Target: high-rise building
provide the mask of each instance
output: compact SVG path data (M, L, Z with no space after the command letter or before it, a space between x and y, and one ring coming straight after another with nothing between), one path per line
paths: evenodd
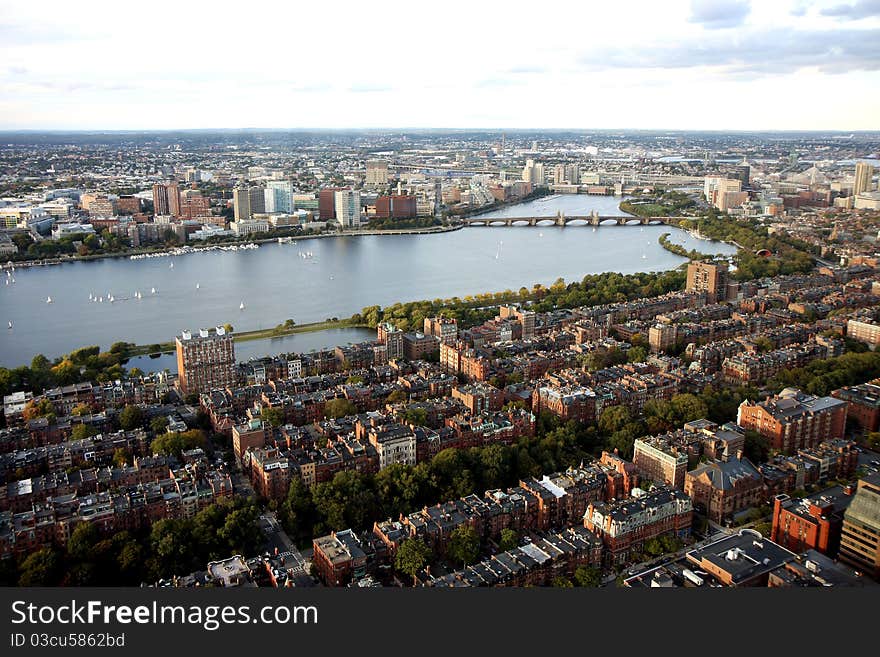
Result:
M187 190L181 194L180 209L180 218L190 220L211 216L210 205L210 199L201 195L198 190Z
M720 204L731 197L724 197L727 192L742 192L742 184L741 180L716 176L705 177L704 186L704 194L706 201L716 207L720 207ZM729 207L729 201L725 204Z
M293 185L291 181L287 180L271 180L266 182L265 195L265 212L270 213L279 213L288 214L292 212L294 208L293 195Z
M366 175L365 184L369 186L378 186L387 185L389 179L388 164L386 161L376 160L368 160L366 163Z
M875 578L880 580L880 474L872 474L860 480L854 497L844 515L839 554L840 561L848 564Z
M121 215L131 215L140 213L141 209L141 199L132 195L121 195L117 200L117 213Z
M533 185L543 185L545 182L545 178L544 165L540 163L536 163L533 159L528 159L522 171L522 180L530 183Z
M415 196L394 194L396 195L379 196L376 201L375 205L376 209L375 218L413 218L417 216L417 201Z
M859 162L855 168L855 175L853 187L853 195L855 196L865 192L871 191L873 186L872 181L874 170L870 164Z
M336 208L335 193L342 188L332 187L320 190L318 206L319 212L319 221L331 221L336 219Z
M236 365L233 336L221 326L214 329L200 329L197 335L185 330L176 338L176 342L179 388L184 395L205 392L234 385L236 381Z
M387 360L403 358L404 354L404 332L390 323L382 322L377 326L377 337L378 341L386 346Z
M153 193L154 215L161 216L169 216L176 217L180 215L180 194L178 184L174 181L166 183L157 183L153 185Z
M717 303L725 300L726 296L728 280L728 267L726 263L691 262L688 266L686 284L686 291L706 292L708 303Z
M239 185L233 191L234 221L250 220L254 214L260 214L265 213L265 192L263 187L255 186Z
M338 191L334 193L335 207L335 219L342 227L347 228L355 226L359 223L361 212L360 191L347 189Z
M578 165L565 165L561 164L554 167L554 182L557 184L565 183L575 185L580 184L580 173Z

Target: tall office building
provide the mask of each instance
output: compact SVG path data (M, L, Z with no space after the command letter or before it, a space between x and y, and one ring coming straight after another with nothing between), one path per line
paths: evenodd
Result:
M270 213L277 213L288 214L292 212L294 208L293 197L293 185L291 181L287 180L271 180L266 183L265 194L265 212Z
M853 194L854 196L862 193L871 191L873 186L872 181L874 170L870 164L860 162L856 164L855 171L855 176L853 188Z
M167 183L157 183L153 185L153 196L154 214L158 216L171 216L176 217L180 215L180 194L177 182L169 182Z
M686 284L686 291L706 292L708 303L723 302L726 298L728 278L728 268L726 263L719 263L715 264L702 262L691 262L688 266Z
M522 173L522 181L529 182L535 185L543 185L545 182L545 178L544 165L540 163L536 163L533 159L528 159Z
M236 381L236 365L233 336L221 326L214 329L200 329L197 335L185 330L176 338L178 374L178 386L183 395L205 392L234 385Z
M705 177L704 184L704 195L706 200L715 207L719 207L726 204L729 198L728 193L741 192L742 188L742 182L738 179L715 176Z
M356 190L342 190L334 192L335 208L335 217L337 222L343 227L347 228L355 226L359 223L361 211L360 196L360 192Z
M265 191L263 187L257 186L238 185L233 192L234 220L237 222L243 220L248 220L252 218L254 214L265 213Z
M373 160L366 161L366 175L365 184L369 186L380 186L387 185L389 179L388 166L387 161Z
M839 554L839 560L875 578L880 580L880 474L872 474L859 481L857 491L844 515Z
M554 180L555 184L565 183L575 185L580 183L580 173L578 165L563 165L561 164L554 167Z
M319 219L322 221L330 221L336 219L335 193L342 188L332 187L319 190L319 197L318 205L319 213Z

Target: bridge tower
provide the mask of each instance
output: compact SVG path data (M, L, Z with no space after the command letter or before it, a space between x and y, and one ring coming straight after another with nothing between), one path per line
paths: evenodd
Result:
M556 225L564 227L566 224L565 215L563 211L559 210L557 213L555 221Z

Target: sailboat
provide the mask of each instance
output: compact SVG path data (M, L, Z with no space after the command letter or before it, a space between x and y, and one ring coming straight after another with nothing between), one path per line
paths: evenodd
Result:
M240 305L240 310L244 310L245 309L245 305L243 301L242 301Z
M173 261L171 264L170 262L169 269L173 269L174 265Z
M92 301L93 300L93 296L92 293L89 293L89 301Z
M108 298L109 302L112 303L115 301L114 297L111 295L109 295Z
M102 296L98 298L99 303L103 303L104 299L103 296Z
M198 283L196 283L196 289L200 289L200 284Z
M157 288L153 287L151 289L151 294L155 295L156 293L156 289Z
M501 254L503 245L503 241L499 241L499 247L495 257L496 260L500 259Z
M50 296L47 296L46 304L51 304L52 302L52 300Z
M14 322L10 321L8 323L8 329L12 329L13 327L13 323Z

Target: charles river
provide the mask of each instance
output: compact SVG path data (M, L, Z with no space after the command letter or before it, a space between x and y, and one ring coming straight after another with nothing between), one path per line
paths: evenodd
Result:
M657 244L660 234L671 231L674 242L709 253L734 253L735 247L703 241L668 226L604 225L595 229L587 226L475 227L434 235L358 236L299 240L294 244L263 243L259 249L230 252L219 251L137 260L117 258L32 268L16 267L13 284L0 284L0 366L13 367L29 363L38 352L52 359L82 346L99 344L104 350L115 341L148 344L171 341L182 330L231 323L236 331L270 327L291 318L300 323L347 317L370 305L449 297L550 284L560 276L572 283L591 273L671 270L685 261ZM270 354L307 351L366 339L375 333L362 329L338 329L235 344L238 360ZM554 216L558 210L570 215L587 215L594 209L601 215L620 215L619 198L571 194L507 207L480 217ZM128 364L149 371L175 367L173 356L133 358ZM90 294L106 297L103 303L89 301Z

